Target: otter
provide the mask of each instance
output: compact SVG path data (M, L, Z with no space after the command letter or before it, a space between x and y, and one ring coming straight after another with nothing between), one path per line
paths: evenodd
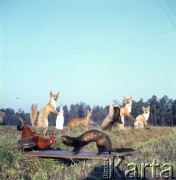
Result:
M60 137L61 142L68 146L74 147L72 151L74 156L76 154L80 151L81 147L82 148L86 145L90 143L91 142L96 142L97 147L98 151L99 152L95 155L99 155L103 152L109 152L111 155L112 145L110 138L104 133L100 131L96 130L90 130L86 132L77 137L73 137L64 135Z

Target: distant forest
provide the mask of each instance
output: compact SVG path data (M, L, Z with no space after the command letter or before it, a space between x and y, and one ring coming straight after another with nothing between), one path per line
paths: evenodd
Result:
M144 107L150 106L150 109L149 124L155 126L176 126L176 100L169 99L166 95L160 99L157 98L154 94L151 98L144 102L142 98L138 101L134 101L134 99L132 105L132 110L131 115L134 117L142 113L142 106L146 106ZM64 114L64 118L65 126L72 118L79 117L86 117L86 113L87 109L92 110L92 119L97 125L101 124L104 119L107 115L109 111L109 105L108 105L104 107L97 105L91 108L90 106L85 103L81 102L79 103L70 105L69 109L66 104L63 106ZM9 108L8 108L6 109L5 110L5 114L3 119L1 123L1 125L17 125L19 122L17 118L13 109ZM22 109L18 109L18 113L25 117L26 121L30 124L30 115L29 113L25 113ZM50 114L48 118L49 120L49 125L55 126L56 120L56 116L51 114ZM133 122L134 121L127 118L125 118L125 124L130 126ZM120 103L120 107L124 106ZM57 109L59 112L59 107Z

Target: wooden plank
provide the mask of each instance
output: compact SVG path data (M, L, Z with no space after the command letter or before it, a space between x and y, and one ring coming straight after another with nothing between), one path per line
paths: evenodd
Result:
M95 159L112 158L113 156L114 155L105 152L100 154L101 155L96 155L96 152L79 152L79 153L75 155L71 154L73 153L68 151L54 150L41 150L39 151L33 151L27 152L27 155L30 156L42 157L51 158L58 158L79 159Z

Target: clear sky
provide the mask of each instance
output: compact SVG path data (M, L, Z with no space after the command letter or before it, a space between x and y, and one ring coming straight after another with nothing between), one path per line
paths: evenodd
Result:
M60 92L60 96L58 100L57 105L61 102L68 105L79 102L84 102L91 105L108 105L112 100L117 99L121 102L124 96L128 96L132 95L133 99L137 101L141 98L147 100L154 95L161 99L164 95L176 100L176 0L49 0L0 0L0 108L12 108L16 110L20 108L29 113L31 105L34 101L38 103L39 108L43 107L49 100L49 91Z

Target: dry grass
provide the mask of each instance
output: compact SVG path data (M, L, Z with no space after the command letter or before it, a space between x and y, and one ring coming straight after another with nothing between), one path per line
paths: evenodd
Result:
M18 147L17 142L20 137L20 133L16 131L16 127L4 126L0 126L0 135L1 139L0 144L0 179L66 179L82 179L86 177L89 177L97 179L101 179L103 174L103 162L95 160L80 161L78 162L58 160L57 161L50 159L35 158L25 156L25 152L21 151ZM117 155L126 154L126 152L119 153L118 149L119 150L125 148L133 148L134 151L130 153L133 154L129 157L126 156L125 163L134 162L139 164L142 162L151 162L152 158L158 161L165 162L173 164L173 166L176 170L176 153L175 149L176 145L176 128L162 127L152 127L151 130L126 128L128 129L119 131L114 127L111 132L106 132L112 140L113 147L117 148L117 152L113 153ZM67 134L68 129L65 127L63 132L56 131L54 127L50 127L50 131L52 129L55 131L57 139L57 144L52 147L56 149L71 150L71 148L64 145L59 142L59 138L61 134ZM90 143L89 145L85 147L82 151L98 151L94 143ZM82 128L78 127L72 132L72 136L79 136L82 132ZM96 129L100 130L100 127L92 127L89 129Z

